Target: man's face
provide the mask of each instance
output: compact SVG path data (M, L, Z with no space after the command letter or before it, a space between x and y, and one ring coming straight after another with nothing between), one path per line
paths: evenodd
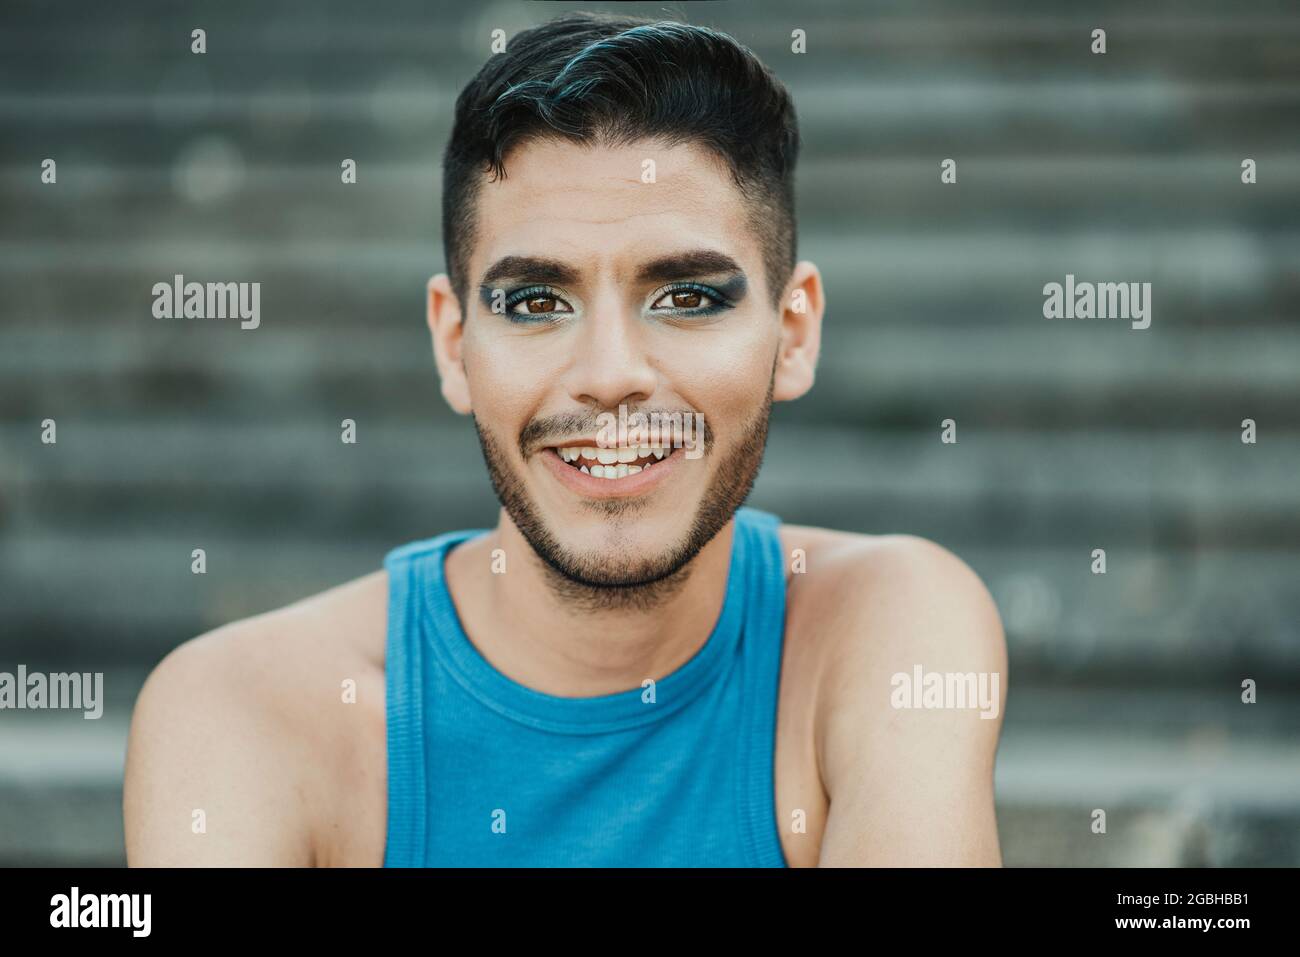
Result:
M723 527L746 496L759 467L765 442L781 323L768 291L759 237L728 171L711 154L688 144L667 149L645 142L624 147L584 146L550 138L521 143L507 158L507 177L483 184L477 207L479 224L469 265L461 355L475 423L496 491L512 520L547 564L573 582L591 586L628 586L663 580L680 569ZM670 448L671 435L661 435L662 459L652 450L647 468L640 445L625 469L575 455L580 447L598 447L604 412L616 417L622 405L628 413L683 413L682 422L703 420L705 433L694 449ZM653 161L653 182L644 182L648 161ZM620 478L594 477L595 466Z

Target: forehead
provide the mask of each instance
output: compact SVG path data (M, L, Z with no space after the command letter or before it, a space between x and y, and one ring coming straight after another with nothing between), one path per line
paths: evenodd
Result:
M759 283L760 252L743 197L723 162L707 150L689 143L667 147L648 140L625 146L581 144L553 138L537 138L519 144L505 157L506 177L496 181L484 180L478 200L478 230L469 270L476 280L488 265L507 255L540 255L569 262L582 274L607 270L616 274L630 273L637 263L687 249L711 249L731 255ZM643 180L651 164L654 181Z

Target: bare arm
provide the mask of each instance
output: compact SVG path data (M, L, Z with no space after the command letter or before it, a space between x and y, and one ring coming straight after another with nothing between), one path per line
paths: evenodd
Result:
M134 866L305 866L314 863L310 833L303 811L303 786L293 752L295 742L269 690L265 669L270 663L257 625L242 622L187 643L169 654L151 674L136 704L129 738L124 791L124 816L128 864Z
M993 768L1006 697L1007 661L1001 623L994 603L974 573L950 553L918 538L897 538L861 557L826 624L836 636L835 653L823 680L818 712L819 755L830 806L819 861L820 866L1001 866L994 805ZM926 675L965 675L964 690L983 689L984 699L969 695L963 701L931 684L930 695L943 695L945 708L903 707L926 693ZM921 688L914 689L917 665L923 670Z

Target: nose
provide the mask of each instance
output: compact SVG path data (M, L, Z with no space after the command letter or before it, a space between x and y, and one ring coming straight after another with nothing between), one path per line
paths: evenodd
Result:
M648 401L655 390L657 377L646 350L644 330L637 317L612 296L590 310L584 318L570 363L565 374L565 388L572 399L585 405L595 404L603 410L615 411L620 404L632 405Z

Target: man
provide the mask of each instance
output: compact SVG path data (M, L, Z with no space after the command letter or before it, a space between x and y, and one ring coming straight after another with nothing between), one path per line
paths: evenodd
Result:
M925 540L791 526L743 504L761 463L771 402L797 399L812 387L825 301L817 267L796 259L792 182L799 137L788 93L751 53L723 34L687 25L576 15L519 34L463 90L444 164L444 242L449 270L428 284L428 319L444 399L473 420L502 509L495 529L455 531L392 551L383 570L283 609L230 625L180 646L154 670L137 704L128 753L125 810L129 862L138 865L1000 865L991 778L1005 692L1005 648L997 611L982 584L960 560ZM995 679L990 707L900 693L899 679L921 672Z

